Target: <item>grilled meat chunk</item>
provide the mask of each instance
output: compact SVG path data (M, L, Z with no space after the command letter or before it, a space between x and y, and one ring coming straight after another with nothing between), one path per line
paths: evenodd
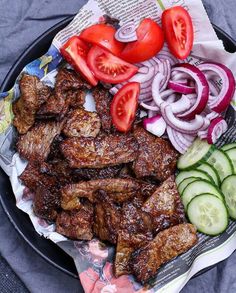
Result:
M17 148L20 156L32 162L38 162L46 160L50 151L50 147L52 143L54 138L60 133L63 125L62 122L49 122L47 123L38 123L25 134L20 136L17 144Z
M43 184L39 184L35 191L34 198L33 207L34 205L34 213L38 216L45 219L52 221L56 219L57 215L57 211L60 207L60 193L55 189L54 191L50 190L47 186Z
M89 112L81 108L79 108L74 110L69 113L65 124L63 129L63 133L68 137L96 137L100 131L101 123L100 119L97 113L95 112Z
M115 260L114 267L114 273L116 277L127 274L131 274L132 272L129 262L130 262L130 259L133 252L143 246L147 245L149 241L153 240L152 234L148 233L145 234L141 233L132 234L122 230L118 232L118 238L117 243Z
M94 221L93 230L96 236L100 238L100 239L104 241L108 241L114 245L117 241L117 237L120 225L121 215L121 207L113 202L107 195L105 191L100 191L99 194L99 199L98 204L97 202L95 206Z
M131 179L126 179L114 178L112 179L105 179L86 181L80 182L76 184L70 184L65 186L61 188L62 200L61 204L63 209L68 210L74 209L81 205L78 199L79 198L83 197L88 198L90 202L97 202L97 191L101 190L105 191L112 199L113 201L121 203L130 199L134 197L138 193L140 189L140 185L138 181Z
M94 208L92 204L88 202L87 202L83 204L79 210L66 211L62 211L62 212L58 214L56 221L56 231L61 234L65 236L73 239L86 240L91 240L93 236L92 225L93 227L93 220Z
M196 244L197 240L196 230L193 225L185 223L186 224L180 224L165 230L157 234L155 238L145 246L135 251L132 256L131 260L131 264L132 270L138 280L144 283L148 281L148 279L154 276L160 266L173 258L187 251Z
M135 175L139 178L144 178L147 176L151 176L161 181L163 181L173 174L175 170L178 154L168 141L154 136L141 127L136 127L134 131L134 135L138 142L139 146L139 150L137 158L133 164L133 168Z
M156 234L160 231L170 227L184 222L185 218L184 208L179 195L175 181L174 176L171 176L159 186L156 190L146 201L142 206L142 210L150 216L152 220L153 233Z
M124 163L131 162L135 160L137 156L138 146L135 138L131 134L123 135L113 134L105 136L99 136L96 138L69 138L62 142L61 146L61 150L64 156L68 161L71 168L100 168L117 165Z
M47 186L48 189L53 190L56 184L56 178L48 175L46 174L42 174L37 166L34 165L29 163L23 172L19 177L23 184L27 187L32 191L36 191L37 187L41 186L39 185L43 185Z
M79 89L75 91L69 91L67 94L67 98L69 99L70 103L70 107L75 109L83 106L85 102L86 92L87 91L83 89Z
M112 127L112 121L110 113L111 96L108 90L102 87L103 86L98 86L93 90L92 94L94 98L97 112L101 119L102 127L102 128L104 131L109 133L111 131Z
M122 169L122 165L117 165L115 166L111 166L99 169L91 168L74 169L73 172L74 175L80 180L93 180L100 179L113 178L118 176L121 169Z
M25 134L33 125L35 121L35 115L40 105L43 101L47 99L51 91L49 87L43 85L43 83L35 76L24 74L21 79L19 84L21 93L20 97L17 101L13 103L13 112L15 116L13 122L13 124L17 129L20 134Z

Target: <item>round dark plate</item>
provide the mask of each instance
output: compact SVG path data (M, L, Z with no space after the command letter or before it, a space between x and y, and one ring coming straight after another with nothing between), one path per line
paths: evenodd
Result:
M78 278L78 275L72 258L51 241L39 236L37 232L35 231L31 222L27 214L26 214L16 207L15 199L8 176L4 172L0 167L0 184L1 188L0 193L0 200L4 210L15 228L25 240L37 253L54 266L73 277ZM32 44L19 58L9 71L0 89L0 93L11 89L14 84L17 77L25 65L44 54L51 44L53 37L71 21L74 17L70 17L53 26L36 40ZM219 38L223 40L226 50L230 52L236 52L236 44L234 40L222 30L215 26L214 27Z

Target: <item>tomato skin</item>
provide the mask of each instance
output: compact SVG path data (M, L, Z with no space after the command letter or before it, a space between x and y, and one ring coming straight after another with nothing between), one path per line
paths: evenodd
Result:
M149 59L156 55L162 48L164 44L164 35L162 30L160 26L156 22L149 18L146 18L141 21L139 26L136 31L138 40L127 44L124 49L121 53L120 57L126 61L132 63L136 63L144 61Z
M87 57L87 63L89 67L94 74L97 79L107 83L117 84L128 80L138 71L138 67L128 63L119 58L102 48L97 46L93 46L90 50Z
M124 47L124 44L116 40L114 36L115 36L116 29L113 27L109 25L103 24L94 24L96 25L91 25L91 26L82 31L79 37L83 40L94 45L97 45L102 47L106 49L113 54L117 56L119 56Z
M163 12L162 17L162 25L167 43L170 50L172 54L176 57L181 60L186 59L189 55L192 49L194 36L192 20L187 10L180 6L176 6L168 9Z
M72 36L74 37L69 38L67 42L60 48L60 51L65 60L78 72L82 74L83 76L91 85L96 86L98 82L91 71L87 65L86 60L87 55L89 51L89 46L81 40L76 36Z
M112 121L114 125L117 129L118 130L122 132L126 132L130 129L135 118L136 111L138 106L138 99L140 91L140 84L137 82L129 82L120 89L114 96L112 101L110 110L111 112Z

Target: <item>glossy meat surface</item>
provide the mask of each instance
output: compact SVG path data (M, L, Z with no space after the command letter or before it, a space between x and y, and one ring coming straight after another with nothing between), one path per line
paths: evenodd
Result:
M138 156L133 165L133 170L137 178L144 178L150 176L155 178L160 181L163 181L173 174L176 168L178 154L168 141L161 138L156 137L148 132L144 129L139 126L134 129L134 135L137 140L139 145L139 149Z
M72 168L102 168L108 166L112 166L134 161L137 156L138 146L135 138L130 134L125 135L113 134L107 135L102 135L95 138L69 138L62 142L61 146L61 150L64 156L68 161Z
M185 223L174 226L158 233L156 237L145 246L135 251L132 256L131 262L132 270L138 280L144 283L148 281L148 279L154 276L160 266L173 258L187 251L196 244L197 240L196 230L193 225Z

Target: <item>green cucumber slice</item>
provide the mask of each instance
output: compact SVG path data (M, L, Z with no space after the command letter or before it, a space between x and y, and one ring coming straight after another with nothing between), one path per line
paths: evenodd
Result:
M205 180L199 179L187 185L187 186L184 190L181 197L183 204L186 210L190 201L196 196L200 194L207 193L208 193L212 194L216 196L221 200L223 201L223 196L221 192L218 188L218 187L209 182Z
M194 177L190 177L185 179L178 185L178 191L181 196L184 190L187 186L189 184L199 179L200 178Z
M208 159L207 162L215 168L220 178L221 182L228 176L232 174L233 174L233 166L231 161L228 156L224 151L220 150L215 150Z
M226 155L227 154L231 161L234 169L234 173L236 174L236 146L235 148L231 148L231 149L225 151Z
M204 179L208 181L212 182L212 180L210 176L206 173L202 171L198 170L191 170L187 171L182 171L177 175L176 180L175 179L177 185L178 185L185 179L191 177L195 177Z
M189 169L192 168L192 169L198 166L205 160L209 157L215 148L214 145L209 144L205 141L198 138L197 138L189 148L185 154L181 155L177 163L177 167L181 170Z
M202 163L199 167L198 165L197 170L200 170L206 172L212 179L217 186L220 186L220 178L216 170L213 166L206 162Z
M231 175L227 177L226 177L222 183L221 188L225 198L226 205L228 209L229 214L232 219L236 220L236 175Z
M226 229L229 221L228 216L227 210L224 204L224 202L217 197L211 194L205 194L199 195L192 199L188 206L187 213L190 222L196 226L198 231L208 235L213 236L223 233Z
M221 150L226 151L233 148L236 148L236 142L234 143L232 143L224 145L221 149Z

